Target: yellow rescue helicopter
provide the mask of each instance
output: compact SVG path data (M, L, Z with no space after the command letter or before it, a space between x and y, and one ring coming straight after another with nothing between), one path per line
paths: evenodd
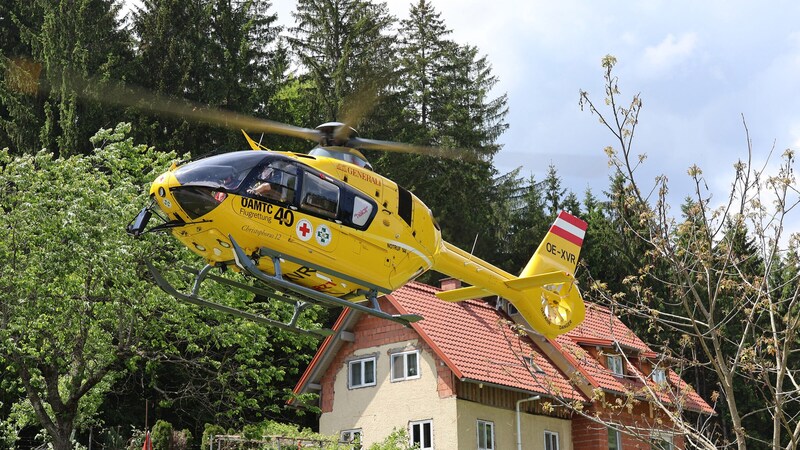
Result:
M407 325L423 318L417 315L392 315L380 310L376 297L389 293L431 269L469 283L469 287L437 293L442 300L454 302L495 295L510 301L534 330L550 338L577 327L584 317L584 305L573 275L588 224L562 211L520 275L515 276L444 241L430 209L412 193L374 171L359 149L418 152L420 148L398 143L359 138L351 127L335 121L310 129L272 122L269 131L316 141L319 145L307 153L269 151L244 133L252 149L220 154L173 166L154 181L150 189L150 202L129 225L127 231L136 237L148 231L169 230L176 239L207 262L202 270L193 270L194 282L191 292L179 292L151 264L150 268L159 287L178 299L297 332L323 336L331 331L301 329L297 324L300 316L310 304L347 307ZM291 292L294 312L290 321L282 322L204 299L199 295L201 283L211 280L279 301L287 301L288 296L275 294ZM214 268L238 270L264 284L247 285L213 272ZM152 216L160 217L162 223L147 229Z

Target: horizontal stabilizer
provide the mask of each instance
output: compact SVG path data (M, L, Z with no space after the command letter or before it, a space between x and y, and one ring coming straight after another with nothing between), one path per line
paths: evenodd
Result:
M544 285L565 283L574 281L574 278L569 273L562 271L555 271L537 275L535 275L509 280L504 283L509 288L522 291L528 289L544 286Z
M491 292L479 287L473 286L468 287L439 292L435 295L440 299L449 302L458 302L470 299L479 298L491 295L493 295Z

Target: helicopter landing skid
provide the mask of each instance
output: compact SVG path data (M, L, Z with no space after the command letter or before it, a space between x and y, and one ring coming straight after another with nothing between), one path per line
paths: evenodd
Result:
M258 255L270 257L274 266L275 275L270 275L260 270L253 261L230 235L236 261L227 262L222 266L234 263L246 273L272 287L292 292L293 296L279 295L273 291L242 283L211 273L212 269L220 266L208 264L200 270L184 267L184 270L194 275L194 282L190 293L181 292L169 283L159 271L147 260L146 264L157 285L168 294L183 302L219 311L262 324L321 339L335 333L329 329L306 329L298 327L297 322L303 311L313 304L319 304L323 306L348 308L407 326L414 322L421 320L422 316L414 314L394 315L382 311L377 300L378 288L369 284L336 272L333 273L352 282L370 287L365 296L370 300L372 307L367 306L292 283L283 279L280 264L281 259L287 259L323 271L328 271L297 258L280 254L264 247L259 249ZM207 279L235 288L251 292L255 295L290 304L294 308L290 321L283 322L204 299L199 295L200 287Z
M366 296L370 300L372 307L367 306L334 296L284 280L282 276L280 262L283 258L325 272L331 271L298 258L281 254L265 247L260 248L256 255L270 257L273 263L275 275L270 275L260 270L252 259L247 255L230 234L229 236L234 252L235 262L238 267L255 278L270 285L289 290L313 303L317 303L348 308L407 326L424 318L415 314L392 315L381 310L377 299L378 289L370 284L353 278L337 272L331 272L338 276L361 285L365 285L371 288Z
M322 339L334 333L330 329L304 329L297 326L297 321L302 313L311 303L300 300L293 300L277 296L265 290L231 280L209 273L215 266L207 265L199 271L191 268L183 268L188 272L195 274L194 284L191 293L187 294L179 291L171 285L155 267L148 261L146 263L157 285L168 294L183 302L223 312L261 324L275 327L300 334ZM285 302L294 303L294 309L292 317L287 323L237 309L229 306L205 300L198 295L200 286L207 277L217 282L252 292L258 295Z

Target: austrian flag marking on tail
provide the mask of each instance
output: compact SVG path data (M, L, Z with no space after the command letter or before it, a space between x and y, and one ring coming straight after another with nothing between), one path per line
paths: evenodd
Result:
M561 211L554 223L551 227L549 231L554 234L578 246L582 246L585 234L588 226L586 222L564 211Z

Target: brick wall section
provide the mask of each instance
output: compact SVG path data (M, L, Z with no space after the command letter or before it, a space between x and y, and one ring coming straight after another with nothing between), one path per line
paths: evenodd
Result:
M574 449L589 450L608 450L608 428L583 416L575 414L572 418L572 436ZM619 412L600 414L600 417L604 417L608 422L620 424L633 429L651 428L653 421L649 414L645 405L640 404L632 413ZM646 440L647 435L637 437L621 432L622 450L651 450L650 442ZM673 435L674 449L685 449L683 436ZM595 412L590 409L587 413L594 416ZM664 427L668 428L667 421Z
M418 333L413 329L394 322L367 315L362 315L352 330L355 336L354 342L347 342L342 346L321 380L321 398L320 405L322 412L332 412L333 408L335 376L342 368L353 353L359 350L399 342L411 340L418 340L420 349L434 356L438 380L438 393L441 398L455 395L455 381L452 372L422 339ZM399 313L389 302L381 297L380 304L383 311L393 315Z
M434 355L434 360L435 358L437 368L438 386L437 391L438 389L439 398L444 398L451 397L456 395L456 390L455 386L456 382L456 377L446 364ZM433 354L432 349L423 343L423 347Z
M606 428L582 416L576 415L573 416L571 425L572 429L572 440L574 449L589 450L608 450L607 432Z

